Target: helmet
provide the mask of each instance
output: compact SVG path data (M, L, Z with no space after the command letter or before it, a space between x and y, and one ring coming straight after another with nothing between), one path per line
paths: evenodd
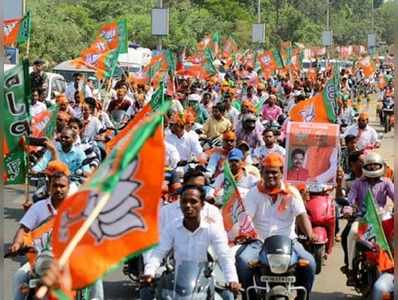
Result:
M364 176L370 178L375 178L382 177L384 174L384 160L378 153L372 152L365 157L365 160L362 168ZM376 170L369 170L368 167L373 164L376 164L380 167Z

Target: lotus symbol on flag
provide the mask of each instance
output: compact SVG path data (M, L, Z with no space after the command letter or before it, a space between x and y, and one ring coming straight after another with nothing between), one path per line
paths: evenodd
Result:
M10 34L14 29L16 27L16 23L14 22L9 24L8 23L5 27L4 25L4 32L5 36L11 35Z
M108 31L103 31L101 34L102 37L109 42L113 41L112 40L116 35L116 31L117 30L113 29Z
M90 228L90 231L95 237L98 243L105 238L116 238L128 231L135 228L145 228L145 225L142 219L134 211L135 208L141 207L141 201L134 195L134 191L140 186L140 182L134 181L133 176L136 170L137 165L137 161L134 161L123 173L120 181L111 196L109 201ZM96 205L98 200L98 194L91 194L88 205L83 214L86 218L89 216Z
M137 169L137 161L134 161L123 173L115 189L107 203L90 227L89 231L98 243L105 239L117 239L128 231L135 229L141 229L145 230L146 227L144 221L134 209L138 208L142 206L141 201L134 193L142 184L134 179L134 175ZM72 216L66 211L61 217L61 222L60 241L66 241L69 239L69 229L70 225L83 219L87 219L97 205L101 195L96 191L92 191L89 196L86 208L78 215Z
M305 110L301 111L300 114L303 118L303 121L306 122L311 122L315 117L315 109L313 104L305 108Z
M264 55L262 58L262 62L265 64L269 64L271 61L271 59L269 55Z
M7 164L7 168L9 172L9 174L8 175L10 180L15 180L15 179L18 175L20 172L21 160L19 159L12 161L11 162Z

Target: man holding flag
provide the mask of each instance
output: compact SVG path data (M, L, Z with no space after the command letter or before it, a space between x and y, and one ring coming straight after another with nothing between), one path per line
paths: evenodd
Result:
M364 217L371 209L367 203L368 192L370 191L371 197L374 197L377 213L382 215L389 213L386 206L387 202L387 198L394 199L394 186L390 179L384 178L384 162L381 156L375 152L371 152L366 156L363 168L363 176L355 181L352 186L348 196L348 200L356 213L358 217ZM359 220L354 221L346 226L351 226L347 239L347 246L346 253L348 261L348 264L345 269L347 270L347 285L351 286L355 284L355 279L352 271L355 252L356 241L359 228Z

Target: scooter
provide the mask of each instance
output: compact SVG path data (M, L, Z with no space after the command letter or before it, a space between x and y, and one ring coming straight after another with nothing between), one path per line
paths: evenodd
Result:
M260 249L257 261L249 262L253 273L253 285L246 288L246 299L252 299L255 294L255 299L274 300L293 300L297 296L297 292L301 290L304 295L305 300L308 292L304 286L295 286L296 280L295 272L299 268L305 268L309 266L309 262L303 259L299 259L293 250L293 241L288 237L279 235L275 235L266 239ZM250 252L250 249L254 250L259 248L259 244L255 247L248 247L236 255L247 255L243 253L247 248ZM261 243L259 240L255 243Z
M333 197L330 194L330 186L321 184L310 184L308 188L310 195L309 199L305 204L309 218L311 222L315 239L311 244L307 243L303 243L307 249L314 257L316 264L316 274L321 273L322 266L326 257L331 254L334 243L336 215L335 214L335 205Z

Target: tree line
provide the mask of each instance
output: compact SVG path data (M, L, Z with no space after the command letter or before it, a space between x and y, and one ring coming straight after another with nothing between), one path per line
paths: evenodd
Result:
M156 48L158 40L151 35L151 9L158 4L157 0L128 1L120 0L31 0L26 2L32 13L32 36L30 46L30 57L34 58L41 57L53 64L78 56L81 50L88 46L93 40L101 23L123 18L127 19L129 40L152 49ZM251 25L257 22L257 0L163 0L164 7L168 7L170 11L170 31L168 36L163 39L163 46L168 49L193 51L197 43L206 33L219 32L223 36L232 36L240 48L251 48L260 47L251 42ZM277 45L282 41L300 42L312 46L321 45L321 34L326 28L327 0L261 0L261 21L266 25L266 39L263 48L270 48ZM330 27L333 31L335 45L344 45L367 44L367 34L372 31L372 0L329 0ZM389 44L393 41L395 27L394 23L398 19L395 15L395 1L374 0L374 27L379 39Z

